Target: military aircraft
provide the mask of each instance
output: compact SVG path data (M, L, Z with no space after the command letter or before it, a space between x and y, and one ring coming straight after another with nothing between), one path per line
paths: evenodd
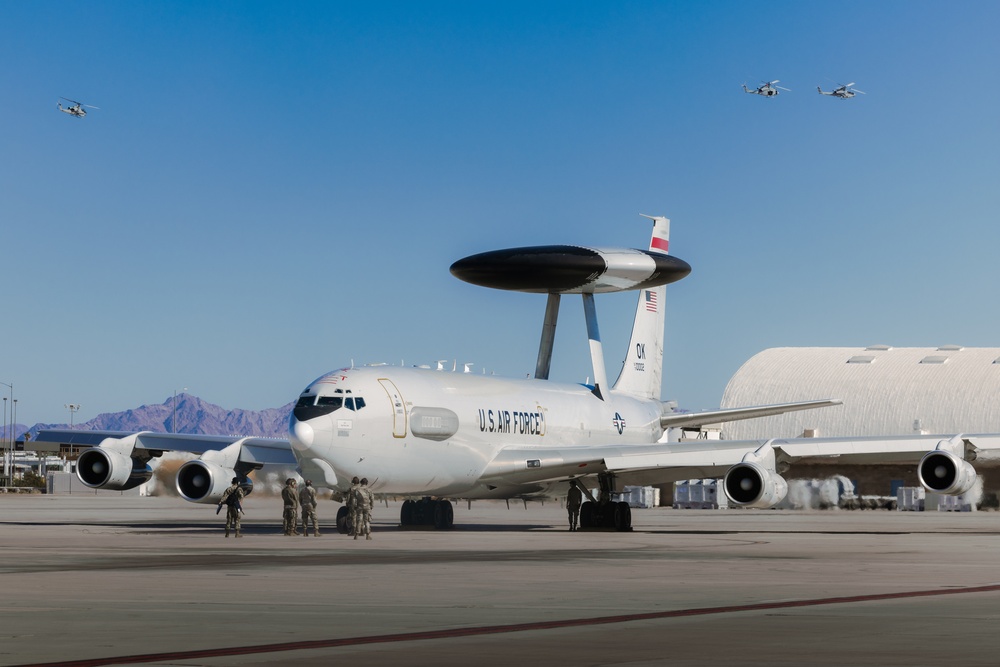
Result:
M767 82L762 82L762 85L754 89L748 88L744 82L743 86L743 90L747 93L755 94L767 97L774 97L778 95L780 90L790 91L791 90L784 87L773 85L776 84L780 81L778 80Z
M790 463L835 458L846 463L914 462L926 489L955 495L969 490L977 477L970 463L978 449L1000 448L1000 435L911 436L894 438L811 438L751 441L704 440L670 441L674 430L840 404L830 399L682 414L661 400L666 285L686 277L692 267L669 253L669 219L654 216L648 249L594 248L565 245L523 247L480 253L453 263L453 275L476 285L548 295L534 378L510 379L431 367L345 366L312 380L299 395L290 416L288 440L183 434L42 431L36 441L88 447L78 457L76 475L89 488L130 489L151 478L150 461L168 451L185 451L199 456L177 469L177 493L191 502L216 504L234 476L248 492L253 486L248 474L270 464L290 466L317 485L344 495L353 477L367 477L374 493L403 498L400 525L453 526L452 500L564 496L572 479L583 485L589 500L581 509L581 527L631 530L631 511L618 494L626 484L642 485L705 477L724 478L724 491L736 506L771 508L784 498L788 486L781 474ZM561 296L581 295L591 356L592 383L565 383L548 380ZM617 381L609 385L594 295L626 290L639 292L631 336ZM346 508L340 507L337 523L343 533L349 529Z
M821 87L817 87L818 92L822 95L833 96L842 99L848 99L852 98L857 94L865 94L864 92L853 88L855 82L852 82L847 84L841 85L829 92L823 91Z
M62 97L60 99L73 103L69 106L65 107L62 106L61 102L57 102L57 106L58 110L78 118L82 118L86 116L87 112L84 107L92 109L100 109L98 107L81 103Z

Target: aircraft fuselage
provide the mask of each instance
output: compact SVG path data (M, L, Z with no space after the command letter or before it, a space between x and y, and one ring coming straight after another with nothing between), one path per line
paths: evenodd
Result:
M491 479L491 463L501 449L522 448L530 461L530 449L576 448L602 444L650 444L661 438L660 402L613 392L603 401L586 386L531 379L520 380L426 369L377 366L336 370L317 379L301 394L289 422L291 444L304 475L321 484L344 492L353 476L367 477L374 492L404 495L498 498L544 491L547 485L519 486L511 483L509 474L503 482ZM580 474L597 472L581 468Z

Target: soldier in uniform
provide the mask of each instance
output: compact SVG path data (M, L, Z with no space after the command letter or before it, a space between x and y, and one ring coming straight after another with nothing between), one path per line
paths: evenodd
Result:
M297 528L299 501L298 495L296 491L296 481L292 478L286 479L286 485L282 491L283 506L284 534L285 536L299 535Z
M570 488L567 494L566 504L568 512L570 531L576 531L578 527L578 523L581 505L582 505L583 493L579 486L577 481L574 479L570 481Z
M360 479L356 476L352 478L352 485L346 495L346 504L350 525L350 534L356 538L359 532L360 520Z
M358 531L359 536L363 531L367 540L372 540L370 532L371 514L374 503L374 496L372 491L367 485L368 481L367 478L362 478L360 482L360 487L359 491L361 498L361 514Z
M305 486L299 491L299 498L301 506L301 516L303 528L303 535L308 536L309 523L311 522L315 537L319 536L318 521L316 511L316 491L312 484L311 480L305 480Z
M241 505L242 499L246 496L241 486L240 488L238 477L233 477L231 486L226 489L223 494L218 506L217 514L224 504L227 508L225 537L229 538L231 529L235 530L235 537L240 539L241 535L240 514L243 510Z

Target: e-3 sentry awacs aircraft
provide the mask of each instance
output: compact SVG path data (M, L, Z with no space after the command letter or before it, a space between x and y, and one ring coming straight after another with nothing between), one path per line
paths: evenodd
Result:
M375 493L408 498L401 507L401 525L453 526L452 500L564 496L570 480L579 480L590 499L581 510L581 527L631 528L630 507L615 496L623 485L661 483L691 478L724 478L724 490L733 504L761 508L773 507L784 498L788 486L779 473L792 462L835 457L850 463L918 462L920 480L927 489L950 495L970 490L977 476L970 462L978 449L1000 448L1000 435L951 435L837 439L819 438L754 441L664 441L670 427L694 427L839 404L833 399L695 413L677 413L661 401L665 285L687 276L690 265L668 254L669 220L655 216L648 250L542 246L493 251L461 259L450 268L455 276L478 285L548 294L534 379L511 379L443 370L383 366L345 367L320 376L302 391L289 418L289 440L154 433L41 432L39 440L95 445L80 454L76 474L86 486L127 490L151 478L150 460L168 451L186 451L200 456L179 468L175 488L188 501L214 504L235 475L250 491L249 473L268 464L288 465L316 483L343 495L354 476L367 477ZM582 294L594 384L566 384L547 380L560 301L562 294ZM608 384L596 313L595 294L635 289L639 294L630 342L616 384ZM346 507L338 513L338 528L347 530Z

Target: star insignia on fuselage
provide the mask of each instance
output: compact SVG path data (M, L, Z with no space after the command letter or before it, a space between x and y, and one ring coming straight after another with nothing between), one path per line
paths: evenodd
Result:
M612 422L619 435L622 434L626 426L625 419L621 417L620 413L616 412L614 418Z

